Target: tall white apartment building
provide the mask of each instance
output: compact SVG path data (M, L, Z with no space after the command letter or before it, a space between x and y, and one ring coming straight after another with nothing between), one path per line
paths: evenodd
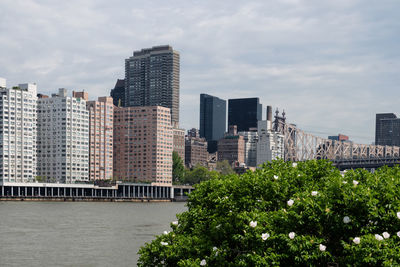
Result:
M6 88L6 79L5 78L1 78L0 76L0 88Z
M59 94L53 94L50 98L46 96L40 96L38 100L38 140L37 144L38 150L38 175L45 179L52 181L67 183L73 183L79 181L89 181L89 113L86 108L86 101L80 98L68 97L66 89L59 89Z
M257 151L258 135L257 128L254 128L254 131L244 131L238 132L238 134L244 137L245 149L245 162L246 166L252 167L256 167L257 165Z
M271 125L272 122L268 120L264 120L262 121L258 121L258 131L257 154L257 165L263 164L263 163L272 161L272 160L280 158L284 158L284 136L279 132L273 131Z
M36 176L36 138L37 134L36 125L37 99L36 94L37 88L36 84L20 84L16 87L6 88L6 80L0 77L0 184L7 182L33 182Z

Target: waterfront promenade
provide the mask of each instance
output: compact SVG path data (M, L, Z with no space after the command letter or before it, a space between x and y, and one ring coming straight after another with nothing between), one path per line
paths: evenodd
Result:
M5 183L0 186L0 200L8 200L57 201L131 201L135 202L146 201L186 201L187 195L194 189L190 186L161 186L148 184L132 183L117 183L114 185L102 185L102 186L91 184L71 184L49 183Z

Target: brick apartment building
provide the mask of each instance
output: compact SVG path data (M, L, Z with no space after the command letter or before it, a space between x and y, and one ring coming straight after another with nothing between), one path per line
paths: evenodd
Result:
M239 165L245 162L245 144L244 137L237 134L237 128L234 124L233 126L229 126L229 131L223 138L218 141L218 161L226 160L232 165Z
M173 140L173 132L171 124L171 114L169 108L158 106L148 106L144 107L115 107L114 114L114 177L119 180L126 180L134 182L150 182L157 185L168 185L172 184L172 162Z

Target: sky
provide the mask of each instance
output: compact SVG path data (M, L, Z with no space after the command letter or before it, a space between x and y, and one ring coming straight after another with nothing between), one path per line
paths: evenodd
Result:
M400 36L399 1L337 0L333 1L313 0L210 1L171 0L141 1L115 0L74 0L62 1L40 0L0 0L0 77L6 78L8 87L27 82L37 83L39 92L46 94L56 93L59 88L88 91L90 100L108 94L118 78L124 78L124 60L132 55L133 51L158 45L169 44L180 53L180 126L186 129L199 127L199 93L207 93L224 99L252 97L259 97L262 104L264 119L266 104L285 111L288 122L294 123L304 131L324 137L340 133L348 135L352 141L369 144L375 140L375 113L392 112L400 115L399 101L400 97Z

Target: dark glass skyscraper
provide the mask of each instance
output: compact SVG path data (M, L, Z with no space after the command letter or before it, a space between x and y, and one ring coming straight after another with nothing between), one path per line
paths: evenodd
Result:
M113 104L116 106L124 107L125 93L125 80L123 79L118 79L115 85L114 89L112 89L110 95L113 99Z
M376 114L376 121L375 144L377 145L400 146L400 119L395 114L391 113L383 113L379 114Z
M173 50L171 46L166 45L149 48L134 52L132 57L125 60L125 106L161 106L171 108L171 119L174 126L177 126L179 122L179 85L180 63L180 57L178 52Z
M200 137L205 138L208 142L208 152L212 153L217 150L217 143L219 139L223 138L226 130L226 100L221 99L217 97L206 94L200 94Z
M243 98L239 99L228 99L228 125L237 125L238 132L245 131L249 131L250 128L257 128L258 121L262 120L262 104L259 103L259 98Z

